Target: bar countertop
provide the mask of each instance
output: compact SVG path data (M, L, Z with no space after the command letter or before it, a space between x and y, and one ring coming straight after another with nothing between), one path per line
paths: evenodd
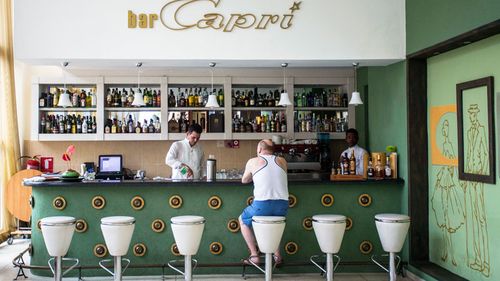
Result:
M252 185L252 183L245 184L241 183L241 179L222 179L214 181L198 180L181 180L164 179L160 180L105 180L83 181L65 181L55 180L39 182L33 182L25 181L23 185L37 187L68 186L68 187L85 186L117 185L148 186L160 186L164 187L173 186L190 186L211 185L215 186L224 185L232 186L237 185ZM324 184L339 185L365 185L385 183L398 185L404 183L403 179L400 178L396 179L369 179L361 181L332 181L324 179L297 179L289 180L289 185L299 185L303 184L314 185Z

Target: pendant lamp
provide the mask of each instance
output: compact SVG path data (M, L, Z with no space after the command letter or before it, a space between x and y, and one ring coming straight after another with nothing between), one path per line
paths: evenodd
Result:
M216 65L216 63L214 62L208 63L211 70L211 90L210 94L208 98L207 105L206 103L205 107L214 108L218 108L219 106L217 99L217 97L214 93L213 88L213 69Z
M64 89L62 93L60 94L57 106L66 108L67 107L72 107L72 101L71 103L69 92L66 87L66 78L65 71L66 68L69 64L69 62L62 62L61 65L65 68L63 69L64 73Z
M360 94L357 89L357 68L359 64L360 63L355 62L354 64L353 62L354 72L354 91L351 96L351 101L350 99L349 105L353 105L356 106L364 103L363 102L361 99Z
M134 94L134 99L131 105L134 106L138 107L145 106L143 95L140 89L140 67L142 66L142 62L141 62L136 63L136 64L138 76L138 83L137 90Z
M287 66L288 66L288 63L282 63L281 65L283 69L283 91L280 96L280 99L278 105L281 106L288 106L292 104L289 98L289 96L285 89L286 89L285 71Z

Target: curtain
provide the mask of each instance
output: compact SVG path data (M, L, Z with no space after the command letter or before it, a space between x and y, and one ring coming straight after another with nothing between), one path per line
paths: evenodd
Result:
M0 0L0 162L0 174L1 208L0 213L1 217L0 234L0 240L4 240L10 231L15 226L13 216L9 214L6 208L5 197L5 192L7 183L11 176L16 173L19 168L18 159L20 155L20 147L17 118L15 89L14 70L12 24L12 4L11 0Z

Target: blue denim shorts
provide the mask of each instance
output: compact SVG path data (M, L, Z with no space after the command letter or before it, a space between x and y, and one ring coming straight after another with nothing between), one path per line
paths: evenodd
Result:
M252 216L286 216L288 209L288 204L289 204L288 200L265 200L263 201L253 201L253 203L244 209L241 215L241 218L244 224L252 228Z

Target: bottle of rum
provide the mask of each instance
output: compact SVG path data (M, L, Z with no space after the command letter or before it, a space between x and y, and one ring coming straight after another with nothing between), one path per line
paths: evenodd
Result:
M347 151L342 158L342 174L345 175L349 175L350 171L349 162L350 162L348 156Z
M356 167L356 161L354 153L354 148L351 153L351 155L349 159L349 174L351 175L355 175L357 174Z
M381 161L381 156L379 155L377 155L377 164L375 166L374 170L375 177L379 178L383 178L385 173L384 168Z
M374 170L371 157L370 157L368 162L367 171L367 176L370 177L374 177Z

